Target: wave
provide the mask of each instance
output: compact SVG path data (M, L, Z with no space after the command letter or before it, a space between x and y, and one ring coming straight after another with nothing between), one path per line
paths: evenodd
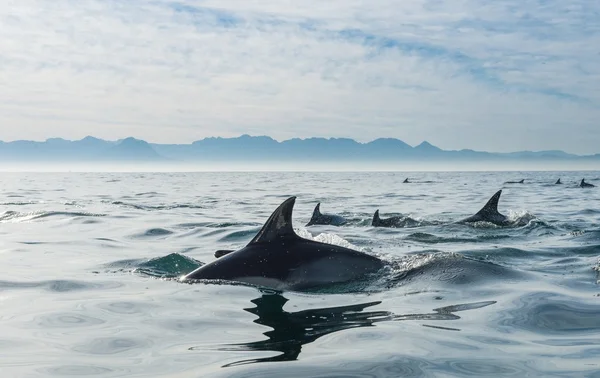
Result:
M34 201L15 201L13 202L6 202L0 203L0 206L23 206L28 205L37 204L40 202Z
M100 283L96 282L92 283L88 282L72 280L49 280L45 281L25 281L21 282L13 281L0 281L0 288L4 290L17 289L23 289L40 288L54 292L67 292L83 290L97 289L106 290L120 287L122 285L114 282L106 283Z
M0 215L0 222L5 222L9 221L14 222L19 222L28 221L46 218L51 217L61 217L59 216L75 218L80 217L103 217L107 215L105 214L86 212L79 212L57 211L44 211L26 212L6 211Z
M150 205L138 204L129 202L117 201L109 201L110 204L119 206L124 207L147 211L163 210L182 209L204 209L205 207L201 205L193 204L188 204L184 203L182 204L160 205Z
M438 236L427 233L417 232L408 235L404 238L407 240L428 244L453 243L473 243L488 242L490 241L511 238L511 236L506 234L502 235L481 235L474 237L469 238L467 237L450 237Z

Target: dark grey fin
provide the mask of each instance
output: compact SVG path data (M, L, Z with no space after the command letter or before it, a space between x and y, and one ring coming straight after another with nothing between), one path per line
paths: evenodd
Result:
M312 216L310 220L307 224L306 226L309 226L315 224L321 216L322 215L320 211L320 203L318 203L315 208L313 212Z
M495 193L480 211L475 214L475 216L479 216L483 219L487 218L491 215L501 215L498 211L498 204L502 191L503 190L499 190L499 191Z
M560 177L556 182L555 185L562 184Z
M583 187L585 183L584 179L582 179L580 185L580 187Z
M292 214L296 196L287 199L275 210L257 234L247 245L258 243L266 243L276 241L286 237L298 237L294 231L292 225Z
M524 183L524 179L523 179L518 182L518 183L523 184Z
M407 178L402 182L405 183L409 183L408 178Z
M235 251L236 250L217 250L214 254L215 257L218 258L228 254Z
M375 226L379 224L380 222L379 209L375 211L372 222L372 226Z

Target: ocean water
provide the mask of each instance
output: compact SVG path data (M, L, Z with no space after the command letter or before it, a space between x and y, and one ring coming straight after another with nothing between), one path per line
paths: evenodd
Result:
M580 179L600 185L600 172L390 172L296 173L290 172L196 173L0 173L0 371L2 377L90 376L103 377L435 377L486 376L600 377L600 290L597 271L600 252L600 188L581 189L577 185ZM370 282L313 292L279 292L240 284L180 283L176 278L213 259L215 250L240 248L250 240L277 206L290 195L297 196L293 223L299 235L350 247L384 258L392 267ZM488 224L465 225L452 223L478 211L497 189L503 189L499 210L513 220L512 226L499 227ZM351 220L346 226L305 226L317 201L324 213L340 214ZM406 220L402 228L372 228L370 219L378 208L383 216L402 215ZM525 184L503 184L524 178ZM564 185L553 185L560 176ZM409 176L414 183L401 184Z

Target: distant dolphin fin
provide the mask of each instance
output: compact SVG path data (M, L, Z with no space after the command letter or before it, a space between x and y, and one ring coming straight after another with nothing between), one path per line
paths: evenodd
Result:
M378 224L380 221L379 210L380 209L376 210L373 217L372 224L374 226Z
M407 178L402 182L405 183L409 183L408 178Z
M474 215L476 216L481 216L484 220L487 216L499 214L498 209L498 204L502 191L503 190L500 190L497 192L492 196L481 210Z
M522 183L520 184L524 183L524 179L521 180L517 183Z
M217 250L216 252L215 250L214 256L217 258L221 257L235 251L236 250Z
M272 214L254 238L247 244L263 243L272 242L285 237L298 237L294 231L292 225L292 213L296 198L297 197L293 196L284 201Z
M562 184L560 177L556 182L555 184L558 185L558 184Z
M306 226L310 226L311 225L316 224L317 221L321 216L322 215L320 211L320 201L316 206L314 210L311 218L309 222L308 222Z

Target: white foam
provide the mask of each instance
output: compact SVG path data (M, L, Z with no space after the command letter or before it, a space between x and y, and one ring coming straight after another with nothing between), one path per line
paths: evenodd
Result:
M304 228L296 228L295 230L298 235L303 238L316 241L323 243L329 244L336 245L343 247L360 251L364 251L363 248L357 246L353 244L339 236L335 234L326 233L322 233L318 235L313 237L309 231Z
M512 224L521 225L526 225L533 220L537 219L537 217L528 211L526 210L521 210L517 211L509 210L508 213L507 217Z

